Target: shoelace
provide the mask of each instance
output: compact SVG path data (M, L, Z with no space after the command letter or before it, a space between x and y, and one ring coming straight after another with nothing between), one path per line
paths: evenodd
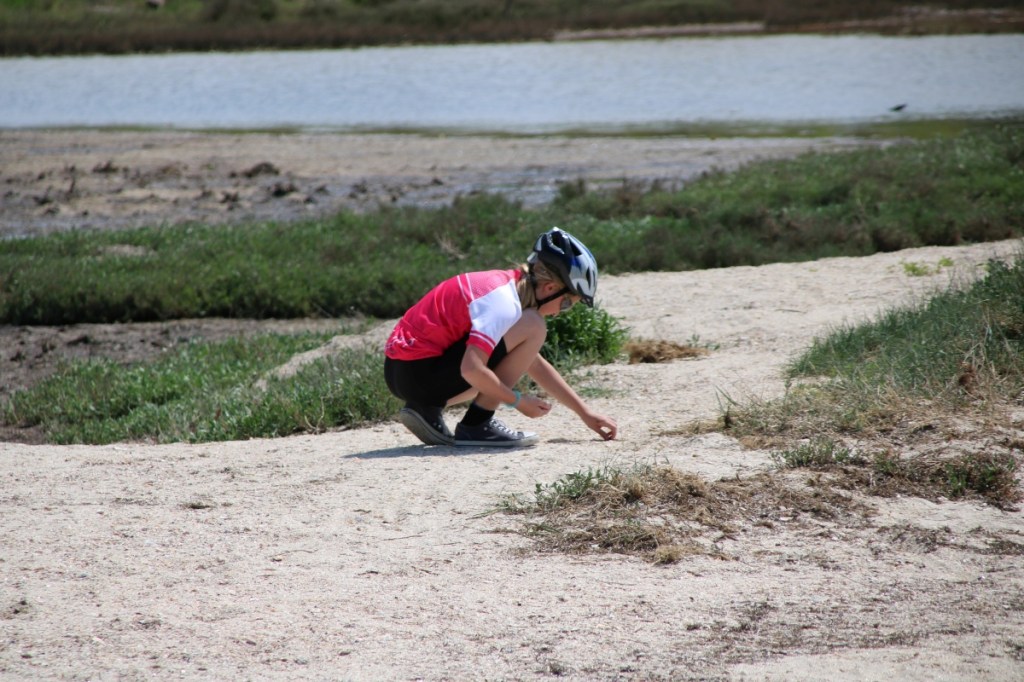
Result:
M516 437L518 434L518 432L512 429L505 424L500 420L492 418L490 422L490 427L494 430L503 432L511 437Z

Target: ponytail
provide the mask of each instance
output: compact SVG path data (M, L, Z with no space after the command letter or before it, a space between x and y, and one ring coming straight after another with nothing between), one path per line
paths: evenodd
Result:
M522 309L539 308L536 292L536 285L546 282L552 282L561 283L561 279L541 262L536 262L531 265L523 264L518 267L523 274L516 284Z

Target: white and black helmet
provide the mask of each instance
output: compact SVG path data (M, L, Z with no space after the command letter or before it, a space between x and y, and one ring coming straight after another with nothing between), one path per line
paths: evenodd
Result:
M556 227L542 234L537 240L527 262L530 266L539 261L559 276L571 293L579 296L586 305L593 306L597 285L598 267L592 254L582 242L568 233Z

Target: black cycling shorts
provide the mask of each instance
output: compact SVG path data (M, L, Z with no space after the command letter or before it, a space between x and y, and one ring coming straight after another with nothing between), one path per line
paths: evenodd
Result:
M441 356L416 360L397 360L386 357L384 365L385 381L390 391L401 400L428 406L442 407L447 404L448 400L470 389L470 384L461 376L461 364L466 348L468 335L447 349ZM494 370L507 354L507 349L503 338L497 344L487 363L488 368Z

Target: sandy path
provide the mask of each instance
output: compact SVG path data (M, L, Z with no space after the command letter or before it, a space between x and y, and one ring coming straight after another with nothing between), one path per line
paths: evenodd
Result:
M859 320L946 282L948 273L909 278L901 262L936 265L946 256L968 277L989 257L1012 254L1021 244L1011 242L958 248L928 248L862 258L696 272L604 278L600 298L640 336L686 342L696 335L718 348L704 358L659 365L612 365L595 371L593 380L615 391L593 403L619 419L622 439L601 443L563 409L532 425L546 438L537 448L511 454L422 447L397 424L306 437L199 445L64 447L0 444L0 677L7 679L327 679L816 680L1021 680L1024 676L1024 515L972 503L872 498L877 516L838 524L783 516L771 527L747 525L717 543L731 561L698 555L661 568L630 557L521 554L531 541L515 533L523 519L487 512L506 493L530 493L535 485L587 467L665 461L711 480L761 471L772 464L768 452L744 450L725 435L686 436L668 433L696 419L716 416L718 395L770 397L781 392L780 365L829 326ZM1008 428L1024 430L1024 415Z

